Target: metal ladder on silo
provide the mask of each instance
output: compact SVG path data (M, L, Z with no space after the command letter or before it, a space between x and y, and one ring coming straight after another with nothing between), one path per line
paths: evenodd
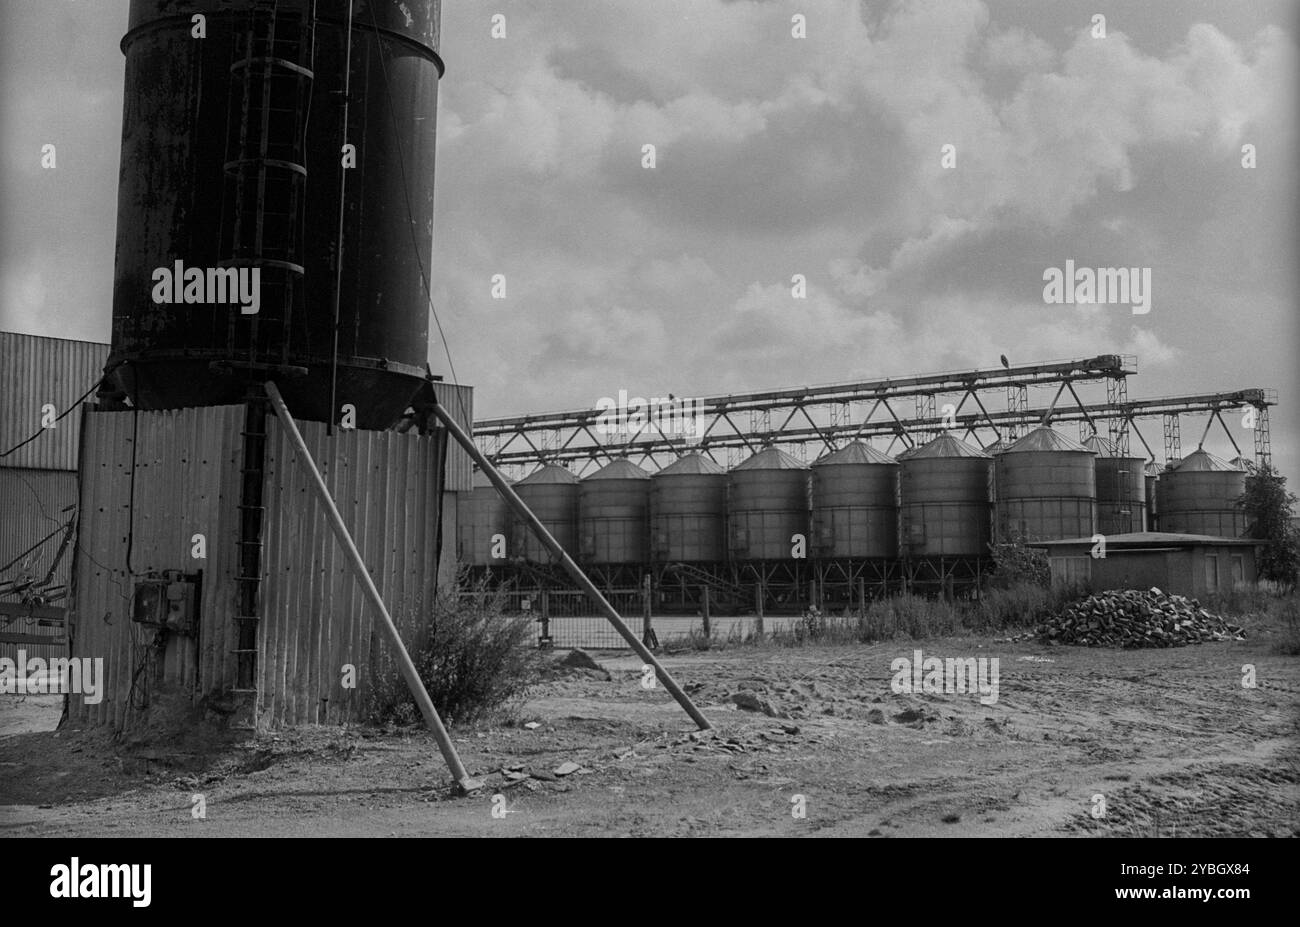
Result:
M299 15L282 16L276 0L256 0L250 8L247 30L238 40L236 57L232 63L225 174L232 221L222 231L223 267L254 267L278 271L283 277L283 290L262 304L275 315L263 313L248 316L248 361L255 369L266 362L258 357L258 335L261 324L280 323L279 363L287 364L294 298L305 276L302 255L306 179L306 116L310 106L314 77L315 6ZM232 357L238 348L240 312L229 313L227 339ZM238 105L237 136L233 127L234 104ZM289 94L275 92L289 86Z
M312 94L315 10L294 18L298 27L285 37L276 0L257 0L250 9L248 30L242 39L242 55L231 64L231 101L239 101L238 137L232 151L230 117L225 168L226 183L234 186L229 243L223 226L222 243L226 254L221 266L276 268L285 271L285 290L280 296L280 364L287 364L295 283L305 275L300 255L305 197L305 118ZM246 402L239 505L236 639L232 654L235 660L235 692L256 696L259 687L257 662L264 519L264 472L267 434L265 397L254 386ZM248 351L250 370L276 366L258 358L258 315L250 319ZM294 82L290 106L274 106L275 79L287 77ZM236 351L238 311L229 314L228 346L233 357ZM254 93L254 83L260 82L260 94Z

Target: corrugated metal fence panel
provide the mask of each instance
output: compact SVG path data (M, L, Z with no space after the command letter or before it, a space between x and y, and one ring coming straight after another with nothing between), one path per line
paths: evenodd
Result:
M80 478L80 522L73 591L73 656L104 659L105 691L102 702L90 707L73 698L72 717L93 723L110 723L119 728L128 724L131 704L141 705L151 694L143 691L141 668L150 651L141 628L130 621L132 577L163 570L203 571L199 639L171 636L162 664L167 685L195 695L228 688L233 684L236 598L234 580L238 558L238 503L244 410L240 405L160 412L89 412L84 413L84 449ZM206 560L191 557L193 535L202 533L206 541ZM134 518L131 511L133 444L135 450Z
M52 470L75 471L77 467L78 437L78 417L74 412L51 427L42 429L43 407L51 404L59 415L95 385L101 376L110 348L105 344L0 332L0 453L6 452L35 433L40 433L39 437L0 460L0 466Z
M473 437L473 387L434 381L433 388L439 404L449 411L452 417L467 434ZM470 492L473 488L473 464L471 458L454 440L449 440L447 449L445 490L449 492Z
M0 573L0 582L32 578L39 582L45 577L58 554L68 523L74 518L77 501L76 474L68 471L0 468L0 568L22 556L12 567ZM72 551L70 544L59 560L49 591L66 590L69 579ZM20 596L0 594L0 599L15 600ZM35 550L25 554L34 545Z
M259 632L260 724L334 723L361 718L374 667L383 659L382 634L319 503L289 437L276 419L268 423L265 502L263 616ZM436 437L386 432L338 431L330 438L321 423L302 422L298 426L381 595L409 644L419 643L423 626L422 609L436 594L440 498L439 441ZM343 668L348 664L356 668L357 688L343 688Z

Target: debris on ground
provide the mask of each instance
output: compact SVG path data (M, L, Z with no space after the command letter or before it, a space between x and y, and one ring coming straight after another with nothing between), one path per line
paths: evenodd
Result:
M742 690L728 695L727 700L743 710L760 712L770 717L788 719L789 714L776 707L772 702L751 692Z
M1173 647L1212 641L1245 640L1243 629L1202 608L1197 600L1168 594L1155 587L1149 590L1112 590L1099 593L1070 605L1059 615L1048 619L1038 630L1039 636L1058 643L1128 648Z
M564 672L575 673L591 678L602 679L608 682L612 677L608 670L586 651L580 648L574 648L561 660L556 664L557 668Z

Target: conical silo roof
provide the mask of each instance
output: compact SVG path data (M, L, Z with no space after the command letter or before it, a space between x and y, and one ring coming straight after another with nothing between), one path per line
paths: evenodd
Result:
M1038 426L1001 452L1005 453L1054 452L1068 451L1077 452L1090 452L1085 447L1046 426Z
M540 468L515 484L522 486L548 484L575 484L580 481L572 472L558 465L550 464Z
M908 455L907 459L942 458L962 457L971 458L991 458L984 451L969 444L949 434L944 434L935 438L918 448Z
M1000 439L982 448L988 456L995 456L1005 450L1012 442L1005 439Z
M1122 456L1113 442L1102 438L1098 435L1094 434L1085 440L1082 445L1085 449L1093 452L1101 458L1118 458Z
M725 474L725 470L717 464L700 453L692 452L681 457L668 466L657 472L654 476L677 475L718 475Z
M472 484L474 488L494 487L492 483L486 474L482 470L475 469ZM514 481L502 474L503 478L508 485L513 485Z
M1144 467L1144 475L1150 477L1158 477L1162 471L1161 466L1153 461L1148 461Z
M838 450L829 453L814 461L813 467L847 465L874 464L879 465L895 465L898 461L866 443L861 441L855 441Z
M632 479L636 480L649 479L650 474L624 457L611 462L604 467L586 477L585 481Z
M1186 457L1174 468L1179 472L1206 471L1224 472L1241 470L1224 460L1201 449L1198 449Z
M807 465L775 447L770 447L755 454L735 467L732 471L771 470L808 469Z

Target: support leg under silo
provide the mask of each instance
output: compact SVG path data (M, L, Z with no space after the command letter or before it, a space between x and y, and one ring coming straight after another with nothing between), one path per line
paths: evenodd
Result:
M668 672L631 629L608 601L487 459L469 436L439 403L432 406L433 413L488 478L517 515L530 527L534 534L574 581L592 600L621 636L644 662L654 668L657 677L678 703L702 730L711 730L712 726Z
M423 684L388 611L297 427L274 383L269 381L264 385L275 413L291 439L301 462L323 507L336 538L350 562L364 594L379 615L381 628L386 634L396 653L399 668L421 711L458 786L466 793L483 786L483 782L470 778Z

